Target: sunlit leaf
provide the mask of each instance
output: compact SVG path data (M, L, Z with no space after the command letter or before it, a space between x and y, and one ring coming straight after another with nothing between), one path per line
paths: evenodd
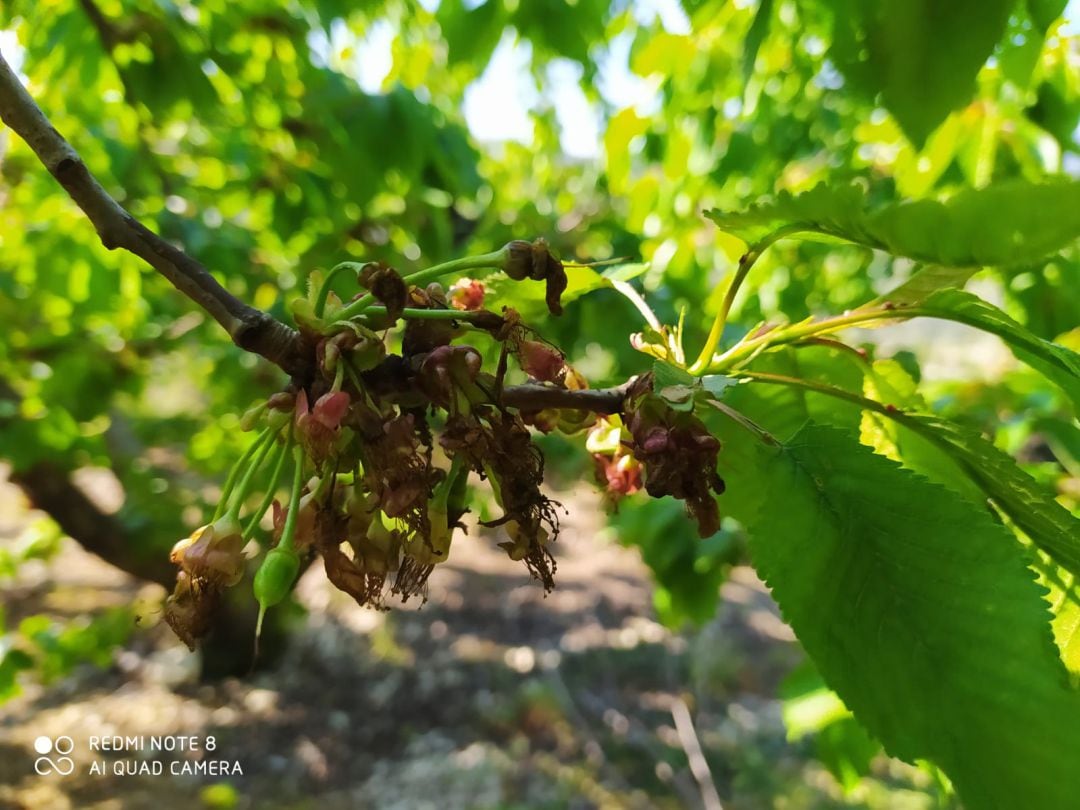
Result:
M928 0L843 0L834 4L833 58L847 77L872 95L878 94L912 141L920 146L951 111L967 103L974 92L976 75L1003 35L1013 3L1008 0L964 0L943 4Z
M955 266L1007 265L1032 260L1061 249L1080 237L1080 181L1047 182L1039 184L1013 181L978 190L964 190L945 201L923 200L874 205L858 186L820 186L796 196L785 192L742 211L711 211L706 214L723 229L751 244L784 227L787 234L802 233L852 242L932 264Z
M1019 543L986 512L873 453L849 434L830 428L809 425L773 456L765 471L767 498L751 527L752 555L782 610L831 688L893 755L906 759L928 758L939 764L954 782L965 805L976 810L1006 806L1071 807L1080 787L1074 754L1080 744L1080 695L1065 686L1064 670L1052 646L1047 605Z

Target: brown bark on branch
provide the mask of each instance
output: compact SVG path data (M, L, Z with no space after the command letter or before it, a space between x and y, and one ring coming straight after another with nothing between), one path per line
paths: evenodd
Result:
M52 125L4 59L0 55L0 119L23 139L93 224L104 246L109 249L124 249L143 259L223 326L237 346L270 360L291 375L303 375L308 362L300 336L296 331L268 314L245 304L222 287L203 265L144 226L111 197L90 172L74 149Z
M552 408L585 410L605 414L620 412L632 380L616 387L604 389L571 390L536 384L525 384L506 387L502 393L502 404L526 411L533 411Z
M26 468L13 470L9 475L10 481L21 489L33 506L49 515L65 533L86 550L131 575L170 587L175 578L175 569L164 555L140 554L128 528L115 516L105 513L81 490L74 484L68 472L47 461L39 461ZM21 400L19 395L5 379L0 376L0 401L17 406ZM0 418L0 434L8 420Z
M85 550L96 555L117 568L139 578L170 587L175 580L175 570L165 554L140 554L136 543L125 526L115 517L101 511L71 480L66 472L47 462L39 462L25 470L11 473L11 481L21 488L33 506L49 515L69 537L73 539Z

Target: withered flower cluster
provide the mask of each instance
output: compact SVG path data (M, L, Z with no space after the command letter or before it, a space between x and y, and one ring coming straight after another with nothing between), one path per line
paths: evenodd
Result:
M312 297L296 306L298 326L314 357L311 379L295 381L265 404L265 414L280 414L288 424L271 441L301 447L307 465L295 532L288 545L300 558L321 556L329 580L361 604L380 608L389 593L406 600L422 594L433 567L448 559L453 533L462 527L469 476L488 481L503 515L487 524L503 527L508 538L499 544L550 590L556 566L549 547L558 535L557 506L541 491L544 461L520 412L502 404L500 396L508 357L514 357L535 381L562 388L568 375L561 352L537 353L540 344L511 308L499 313L478 309L485 291L476 280L454 288L453 310L440 284L412 287L392 267L379 263L366 265L357 275L361 295L370 294L379 305L371 316L334 321L334 314L346 306L331 293L322 313ZM245 568L244 534L234 518L227 526L212 523L176 545L171 558L180 568L176 589L167 604L166 618L180 637L191 644L210 626L209 616L220 590L239 582ZM529 246L529 277L548 281L553 308L558 309L558 292L566 285L562 266L540 242ZM470 335L502 345L502 359L495 374L484 371L481 352L463 340ZM399 355L386 352L390 330L407 311ZM288 507L274 501L273 542L282 540ZM505 270L516 279L521 250L511 245Z
M674 410L667 401L653 391L653 376L648 374L637 379L629 390L624 407L624 420L632 439L631 452L644 466L644 481L646 490L653 498L668 495L685 501L688 513L696 520L700 536L708 537L718 531L720 522L718 506L714 496L724 493L725 484L716 471L720 443L691 411Z
M469 479L487 481L502 515L483 524L506 532L499 545L550 591L556 567L550 547L559 534L559 506L543 493L544 458L529 429L574 433L590 427L589 446L611 500L645 486L650 494L683 498L704 536L716 530L719 518L713 494L723 490L715 469L719 444L694 416L672 410L652 390L651 374L639 378L628 388L621 411L600 418L571 394L588 389L587 380L510 308L498 312L482 309L485 288L480 280L460 279L447 295L438 283L417 287L383 262L360 267L355 274L360 291L346 304L323 289L293 303L293 313L312 358L310 373L244 416L245 426L266 423L262 436L238 465L236 492L226 490L217 520L176 545L170 558L179 568L176 588L166 606L166 620L189 646L209 629L213 607L221 590L240 582L247 564L244 549L270 499L269 493L244 530L237 517L263 460L278 458L266 490L273 494L290 451L294 452L294 488L286 504L273 501L272 548L256 580L256 594L264 608L284 597L303 561L321 556L328 579L360 604L382 609L389 594L405 600L423 595L434 566L446 561L467 506ZM507 244L502 268L510 278L545 281L549 310L559 314L567 274L543 240ZM558 397L539 398L536 406L506 403L504 380L511 358L530 380L529 391L557 389ZM488 370L476 341L494 343L500 359ZM401 321L400 344L390 338Z

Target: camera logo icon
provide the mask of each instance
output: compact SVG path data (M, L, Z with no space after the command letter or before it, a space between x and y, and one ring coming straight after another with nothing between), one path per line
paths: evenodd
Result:
M53 739L43 735L37 737L34 742L34 749L40 756L34 761L34 769L37 774L42 776L54 773L64 776L70 775L74 770L74 761L69 755L75 746L72 738L65 735Z

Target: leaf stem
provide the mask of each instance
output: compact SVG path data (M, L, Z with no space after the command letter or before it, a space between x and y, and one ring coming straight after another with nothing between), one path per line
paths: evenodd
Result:
M740 259L737 269L727 289L719 311L715 317L705 343L696 361L687 370L692 374L699 375L705 372L712 360L721 337L736 296L751 269L762 254L773 242L804 229L802 223L796 223L779 228L766 235L750 246Z
M260 521L272 502L284 467L285 460L288 456L292 443L292 432L290 428L289 437L280 449L263 499L244 529L242 537L245 542L253 535Z
M328 296L331 290L331 283L334 278L342 272L349 269L353 270L359 275L365 264L349 261L336 264L328 273L326 277L322 282L314 306L314 313L316 317L321 318L323 317Z
M770 446L778 447L782 444L770 433L739 411L716 399L708 399L707 402L752 434L761 442Z
M231 469L222 488L221 494L211 522L215 521L225 513L226 506L230 499L231 494L242 471L258 449L267 439L272 429L270 426L264 428L234 464Z
M741 361L765 349L790 343L865 323L881 320L907 319L917 317L942 317L940 313L927 312L916 307L899 307L889 310L858 310L842 315L815 321L808 320L772 330L758 337L743 341L713 360L706 373L718 373L725 372Z
M730 373L734 376L754 381L800 387L850 402L861 407L892 417L903 414L895 408L835 386L795 377L764 372L758 372L742 370L735 370Z
M289 505L282 534L278 547L285 550L292 550L294 537L298 518L299 505L304 482L303 476L304 454L302 446L297 444L293 450L295 466Z
M455 320L470 322L476 319L476 312L484 312L480 310L431 309L406 307L402 311L400 318L407 320ZM362 314L365 316L370 315L386 315L387 311L385 306L373 305L366 308Z
M612 287L630 301L642 316L647 324L653 329L658 332L662 332L662 326L659 320L651 308L648 304L632 285L625 281L613 279L610 281Z
M445 275L471 269L488 268L497 269L502 267L509 256L508 248L504 247L496 251L475 256L464 257L446 262L415 272L404 277L405 282L419 286ZM347 306L336 315L336 320L347 320L369 309L376 299L372 294L368 293Z
M258 452L247 466L243 476L230 496L231 505L226 513L238 522L240 509L247 494L251 487L255 476L274 444L278 431L268 427L271 432L268 439L264 442Z

